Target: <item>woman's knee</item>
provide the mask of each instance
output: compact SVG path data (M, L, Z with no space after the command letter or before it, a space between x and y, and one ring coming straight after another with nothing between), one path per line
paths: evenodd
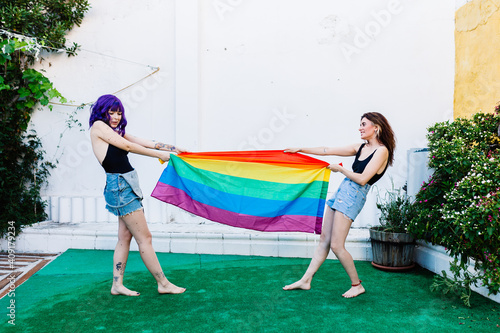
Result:
M124 230L120 230L118 234L118 239L120 242L124 242L129 243L131 242L133 236L131 232L127 229L122 229Z
M318 246L323 247L327 249L330 247L331 237L330 235L326 235L322 233L320 236L319 242Z
M340 244L342 243L332 241L331 245L330 246L331 250L338 256L337 254L342 252L345 251L345 247L344 244Z
M147 231L141 232L140 235L137 235L136 240L139 246L148 244L152 244L152 235L150 231L148 229Z

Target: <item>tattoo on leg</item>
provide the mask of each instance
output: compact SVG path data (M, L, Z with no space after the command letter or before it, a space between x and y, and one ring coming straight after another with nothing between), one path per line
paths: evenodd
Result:
M114 278L113 276L114 282L118 282L119 278L118 276L114 276Z
M118 262L116 265L116 270L119 271L120 271L122 266L122 262Z
M123 262L118 262L116 265L116 270L121 274L119 275L123 275L125 270L126 264L126 262L122 263Z

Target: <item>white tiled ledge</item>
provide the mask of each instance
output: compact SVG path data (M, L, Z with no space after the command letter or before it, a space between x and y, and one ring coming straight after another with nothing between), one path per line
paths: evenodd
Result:
M442 271L446 272L447 276L452 276L450 269L450 262L454 260L446 253L445 248L439 245L433 245L424 241L418 240L417 242L418 246L415 255L415 261L421 266L433 272L442 276ZM500 303L500 294L488 296L488 290L484 287L473 287L472 290L484 296L489 298L498 303ZM469 267L470 272L474 272L473 265Z
M149 227L153 236L153 244L156 252L208 254L247 255L282 257L296 257L311 258L319 240L319 235L304 233L281 233L261 232L232 227L218 224L202 224L150 223ZM113 250L116 246L117 236L117 223L104 222L100 223L71 223L43 222L24 229L16 240L16 252L51 253L64 251L69 248L86 249ZM371 260L371 249L368 230L352 228L345 245L355 260ZM6 251L9 245L3 239L0 243L0 250ZM131 250L139 250L133 240ZM334 255L330 254L329 259L335 259Z
M56 222L67 223L105 223L111 221L116 221L116 217L105 209L106 204L103 195L95 197L91 196L87 197L75 196L46 196L42 198L47 202L46 212L49 220ZM196 223L203 219L186 212L172 205L168 205L152 197L145 197L143 201L145 216L148 223L169 223L173 222L186 223Z

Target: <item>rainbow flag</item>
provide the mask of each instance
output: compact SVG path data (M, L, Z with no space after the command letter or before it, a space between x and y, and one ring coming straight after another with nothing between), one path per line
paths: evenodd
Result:
M168 165L162 174L152 194L157 199L174 205L194 214L213 221L237 227L263 231L288 231L321 233L322 220L330 174L330 170L326 168L329 164L325 162L299 153L292 154L281 151L238 151L232 152L183 153L178 155L172 155Z

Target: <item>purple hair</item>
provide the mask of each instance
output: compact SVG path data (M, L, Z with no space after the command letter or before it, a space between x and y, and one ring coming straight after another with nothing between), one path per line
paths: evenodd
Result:
M115 131L118 132L122 137L125 133L125 129L127 122L125 115L125 110L121 102L118 98L113 95L102 95L91 107L91 115L89 121L89 126L91 127L95 121L101 120L102 121L109 125L110 119L108 112L109 110L122 112L122 118Z

